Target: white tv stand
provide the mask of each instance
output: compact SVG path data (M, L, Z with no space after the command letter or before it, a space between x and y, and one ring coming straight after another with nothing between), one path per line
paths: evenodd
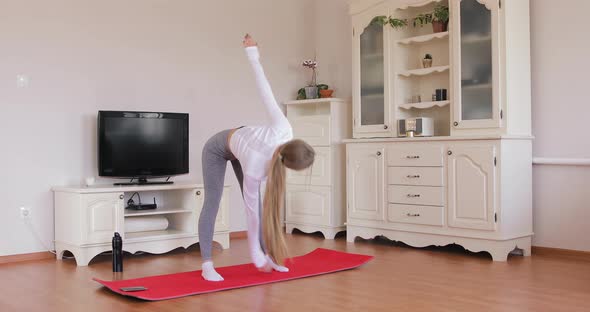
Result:
M62 259L64 252L69 250L74 256L78 266L86 266L96 255L112 249L111 243L114 232L119 232L123 239L123 250L132 253L140 251L158 254L164 253L180 247L186 248L198 242L198 220L204 197L203 184L176 183L167 185L123 186L102 185L89 187L54 187L55 223L55 245L57 258ZM125 219L150 215L164 215L168 220L169 225L167 230L125 233ZM215 227L214 241L218 242L224 249L229 248L229 186L225 186ZM139 192L144 203L152 202L155 196L159 207L152 210L125 210L128 198L135 192ZM133 199L137 202L137 196Z

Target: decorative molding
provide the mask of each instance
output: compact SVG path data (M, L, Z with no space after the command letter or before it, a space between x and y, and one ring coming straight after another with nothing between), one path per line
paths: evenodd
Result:
M443 0L426 0L421 2L408 4L398 7L400 8L398 9L405 10L409 8L417 8L425 6L429 4L434 3L440 2Z
M433 245L436 246L444 246L452 244L457 244L472 252L478 252L485 251L489 253L494 261L506 261L509 254L518 249L523 256L531 256L531 237L529 236L506 240L496 240L480 239L433 234L419 233L371 228L347 225L347 242L354 242L356 237L360 237L364 239L372 239L378 236L383 236L391 240L401 242L414 247L421 248Z
M18 254L16 255L0 256L0 264L14 263L19 262L30 261L34 261L50 259L55 259L55 255L49 252L36 252L38 253Z
M548 247L532 246L532 251L533 255L545 255L559 257L566 257L571 258L577 260L581 260L590 261L590 251L575 250L567 249L554 248Z
M590 158L555 158L537 157L533 157L533 165L547 165L570 166L590 166Z
M499 0L475 0L486 7L486 9L490 10L491 12L494 8L494 3L497 7L498 1Z

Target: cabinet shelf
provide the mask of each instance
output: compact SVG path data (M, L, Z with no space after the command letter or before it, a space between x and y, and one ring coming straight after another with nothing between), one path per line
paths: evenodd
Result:
M460 88L463 90L471 90L475 91L477 90L492 89L492 87L493 87L491 83L487 83L483 84L475 84L463 86Z
M168 229L169 230L151 231L139 232L129 233L125 233L125 240L148 239L158 238L159 239L165 236L175 237L182 236L189 236L194 234L184 231L180 230Z
M146 210L126 210L124 214L124 218L125 217L148 216L153 215L169 214L186 213L191 213L194 211L190 209L174 208L156 208L158 209Z
M414 108L419 109L426 109L431 108L435 106L442 107L446 106L450 104L450 101L446 100L448 101L435 101L429 102L411 103L407 103L399 105L400 108L405 109L410 109Z
M490 42L493 40L492 39L491 35L484 36L472 35L468 35L461 38L461 43L464 44L474 44L481 43Z
M425 68L410 70L399 72L398 75L406 77L417 76L423 76L435 73L441 73L445 71L449 70L450 66L446 65L447 66L440 66Z
M397 43L406 45L413 44L427 43L428 42L436 39L440 39L445 38L449 36L449 32L445 32L440 32L426 35L416 36L404 39L398 40Z

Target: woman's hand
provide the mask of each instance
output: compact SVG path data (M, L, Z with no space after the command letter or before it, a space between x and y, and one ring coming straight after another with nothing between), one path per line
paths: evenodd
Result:
M250 47L257 46L257 44L249 34L246 34L244 38L243 43L244 48Z

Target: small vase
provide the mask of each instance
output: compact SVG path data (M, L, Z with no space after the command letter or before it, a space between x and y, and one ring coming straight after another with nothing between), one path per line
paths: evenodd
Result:
M432 65L432 59L423 59L422 62L424 68L430 68Z
M306 86L305 89L306 99L314 99L318 98L318 90L317 86Z

